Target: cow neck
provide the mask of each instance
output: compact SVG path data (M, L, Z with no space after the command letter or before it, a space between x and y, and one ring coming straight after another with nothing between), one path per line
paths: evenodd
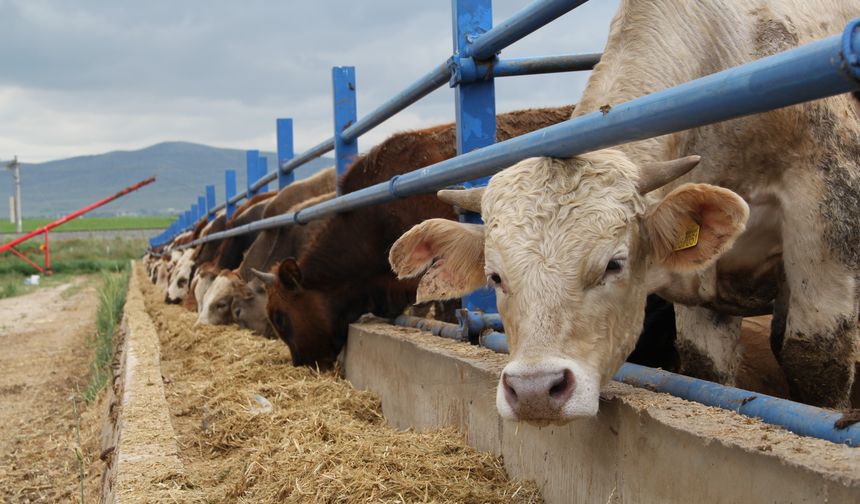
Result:
M724 41L744 39L735 33L748 23L743 18L742 9L729 9L704 2L680 2L668 0L623 0L611 24L609 39L600 62L590 76L586 89L572 116L576 117L686 82L744 62L748 57L739 45L727 45ZM687 154L680 151L687 133L683 132L625 144L619 147L637 164L680 157ZM654 59L671 53L674 65L660 64ZM736 0L746 4L761 3L741 0ZM701 54L708 54L709 58L702 58Z

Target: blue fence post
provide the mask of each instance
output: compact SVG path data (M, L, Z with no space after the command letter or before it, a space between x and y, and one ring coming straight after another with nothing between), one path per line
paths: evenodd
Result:
M198 220L205 218L207 214L207 209L206 198L203 196L199 196L197 206L198 210L198 214L197 219Z
M259 156L257 166L257 172L255 181L261 179L267 174L268 170L268 158L264 156ZM267 192L269 191L269 187L267 182L267 184L261 185L256 192L257 194Z
M294 172L285 173L281 170L281 166L287 161L291 160L294 156L293 135L293 123L291 118L280 118L276 120L277 144L277 154L278 186L279 190L284 188L294 181Z
M199 205L195 203L194 205L193 203L190 210L191 214L191 222L190 227L193 228L196 224L197 221L199 217L200 212L198 206Z
M246 150L246 181L247 199L249 200L258 193L250 188L257 179L259 150Z
M207 220L211 222L215 218L214 211L213 211L216 205L216 194L214 185L206 185L206 206Z
M333 103L334 113L334 132L336 167L337 176L340 177L354 160L358 153L357 141L347 142L342 138L342 131L357 121L356 89L355 68L351 66L333 67L332 72ZM336 195L340 195L339 187Z
M468 83L457 83L455 93L457 153L461 155L495 143L496 129L494 82L492 78ZM468 54L468 48L477 36L492 29L492 0L452 0L454 61L458 62L458 56ZM463 307L470 310L481 310L485 312L497 312L494 290L484 287L463 297ZM461 222L482 223L480 215L469 213L461 216ZM482 186L487 184L489 176L465 183L467 187Z
M230 201L235 197L237 191L236 188L236 170L225 170L225 192L226 216L228 220L231 219L236 210L236 204Z

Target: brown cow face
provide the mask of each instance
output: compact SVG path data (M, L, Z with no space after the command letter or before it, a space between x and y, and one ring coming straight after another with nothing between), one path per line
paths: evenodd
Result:
M303 286L301 271L294 258L288 258L273 269L274 274L264 276L267 286L266 310L270 323L277 334L290 348L294 365L317 366L321 369L327 369L333 366L338 354L345 343L348 324L364 312L364 306L350 295L347 289L339 287L331 290L315 289L308 289Z
M231 307L234 320L240 327L249 329L267 338L271 339L276 337L267 317L266 310L266 286L263 281L258 278L254 278L246 283L238 279Z

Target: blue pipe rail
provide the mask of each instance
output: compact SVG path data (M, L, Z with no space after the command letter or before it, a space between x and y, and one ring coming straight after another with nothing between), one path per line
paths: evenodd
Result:
M435 335L459 341L468 341L467 335L463 332L461 327L456 324L448 323L435 320L405 315L400 315L394 320L394 324L399 326L417 328L417 329L430 332Z
M585 3L588 0L539 0L525 7L503 22L472 41L471 46L462 56L482 60L491 58L502 49L510 45L551 22L566 13Z
M799 435L815 437L854 447L860 446L860 422L841 429L835 427L836 422L842 417L840 413L757 393L629 363L625 363L614 376L614 380L654 391L668 393L674 396L712 406L733 411L746 416L758 418L767 423L780 426Z
M860 66L851 62L860 52L860 37L854 20L842 36L834 36L613 106L608 112L595 112L452 158L301 210L261 220L194 241L187 246L290 224L301 224L334 214L440 189L461 182L491 175L524 159L537 156L569 157L600 149L762 112L860 89Z

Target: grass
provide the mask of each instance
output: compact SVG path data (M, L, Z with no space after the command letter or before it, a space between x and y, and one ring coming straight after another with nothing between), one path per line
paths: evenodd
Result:
M95 353L91 369L90 382L81 395L88 402L93 401L105 385L109 376L109 366L113 352L113 338L117 325L121 318L129 281L129 270L109 272L102 272L102 285L99 291L99 303L96 322Z
M127 239L118 237L110 239L93 238L53 241L51 247L51 257L52 275L41 277L40 286L51 286L70 281L71 276L99 274L104 271L126 271L131 259L140 257L146 246L145 239ZM0 299L26 294L34 291L40 287L23 285L25 276L38 273L33 267L10 253L0 254ZM38 264L44 265L44 255L39 249L40 242L25 242L16 249ZM73 295L76 289L73 287L64 297Z
M146 247L146 239L129 239L118 237L109 239L94 238L51 241L51 269L55 274L66 273L78 274L87 273L96 273L106 270L123 270L127 268L129 260L141 256ZM22 276L37 273L34 268L10 253L0 254L0 279L5 275L16 274ZM21 243L16 249L41 266L44 262L44 255L40 248L42 241L38 240Z
M139 229L165 229L175 218L170 216L120 216L118 217L79 217L53 229L53 232L116 230ZM42 218L24 219L23 224L24 232L31 231L54 221L56 219ZM15 233L15 224L5 220L0 223L0 233Z

